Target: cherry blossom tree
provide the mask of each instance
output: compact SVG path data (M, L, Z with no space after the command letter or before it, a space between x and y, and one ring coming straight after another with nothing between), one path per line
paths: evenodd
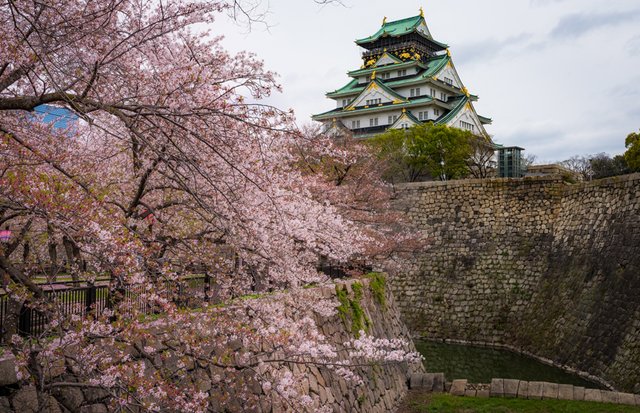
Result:
M290 114L265 105L246 103L260 100L279 88L274 77L255 56L245 52L232 56L220 47L220 39L202 27L215 27L215 18L226 12L251 14L251 8L236 1L215 0L203 1L56 0L45 2L9 0L0 4L0 222L12 228L13 239L0 250L0 270L11 298L46 314L49 321L42 336L27 341L13 335L13 350L19 360L21 379L31 381L43 392L66 386L99 387L109 392L115 403L155 410L203 411L209 401L201 392L159 374L148 378L140 361L131 361L131 345L141 358L151 358L160 346L144 345L159 334L161 345L195 362L206 355L205 347L225 346L237 339L245 345L259 339L284 350L286 360L332 366L338 375L353 376L353 371L320 334L311 318L294 321L286 317L283 305L295 309L296 302L282 294L271 300L250 301L222 309L208 308L209 318L179 310L169 297L182 272L199 266L213 275L219 300L228 300L255 290L297 289L305 284L327 280L316 268L320 256L341 263L376 252L381 240L398 240L367 223L377 214L366 203L373 197L383 200L383 192L372 192L372 186L343 185L345 173L334 163L331 180L300 167L300 136ZM109 307L83 316L63 314L33 277L46 267L53 277L58 267L58 244L63 246L67 267L75 279L93 283L99 275L109 277ZM235 362L217 361L222 372L252 371L296 411L309 408L309 400L286 386L293 378L269 369L270 363L281 362L249 350ZM362 358L384 362L415 361L415 354L397 350L403 343L380 342L364 335L344 347ZM72 383L49 383L41 366L72 353L76 378ZM78 118L64 129L45 122L34 110L44 104L66 109ZM162 310L163 316L152 323L125 299L125 287L138 286L139 298ZM341 160L344 169L363 153L353 154L325 141L324 157ZM304 305L325 316L335 310L332 300L307 298ZM363 172L362 181L375 182ZM305 159L307 166L319 163Z

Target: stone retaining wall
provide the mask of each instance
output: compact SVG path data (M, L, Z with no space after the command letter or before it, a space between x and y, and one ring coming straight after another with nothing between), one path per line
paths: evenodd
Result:
M359 371L365 378L365 385L357 386L346 382L327 367L284 363L277 368L305 374L298 384L314 400L315 406L330 406L334 412L367 412L380 413L394 411L405 395L410 374L425 371L422 366L393 365L362 367ZM65 411L87 413L102 413L109 411L110 401L106 392L98 388L62 387L49 393L40 393L32 386L18 382L12 357L5 357L0 360L0 412L31 413L42 411L57 413ZM187 374L185 380L195 383L199 390L209 393L210 399L210 412L272 412L277 413L289 411L286 406L276 403L269 393L250 375L231 378L218 367L202 364L202 360L186 364ZM372 291L368 279L337 282L337 287L346 288L348 300L354 300L354 285L359 282L362 297L358 302L368 322L369 334L381 338L393 339L404 338L409 342L409 347L415 351L408 330L401 319L392 295L388 289ZM315 314L316 319L322 332L332 344L339 345L353 338L352 321L349 316L343 317L339 314L330 318L320 318ZM158 348L162 355L145 369L145 375L168 369L175 369L176 357L172 357L170 349ZM257 405L250 407L234 390L232 381L241 379L258 399ZM67 373L70 367L63 362L49 373L59 381L68 381L74 378ZM332 284L308 290L328 298L336 296L336 286ZM311 315L307 313L295 315L301 317ZM221 407L223 397L228 402ZM384 293L384 300L380 300L380 293Z
M390 283L404 319L413 334L430 339L451 339L469 342L503 345L550 360L553 364L600 377L619 389L640 393L640 174L636 174L567 186L559 177L478 180L409 184L399 187L396 207L407 214L416 228L430 240L429 247L410 257L405 257Z
M426 392L448 392L454 396L477 397L485 398L490 397L518 398L534 400L549 399L554 400L585 401L620 404L635 406L640 406L640 395L596 389L590 389L579 386L536 381L525 381L521 380L496 378L492 380L490 384L478 384L470 383L465 379L459 379L447 383L443 373L430 373L426 374L413 374L410 382L411 388Z

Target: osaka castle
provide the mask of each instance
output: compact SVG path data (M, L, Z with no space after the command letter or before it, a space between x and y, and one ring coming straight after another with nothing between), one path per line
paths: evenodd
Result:
M381 133L390 128L407 128L417 124L432 122L467 130L490 141L484 125L491 123L491 119L476 114L473 103L479 98L470 93L459 77L447 45L435 40L428 29L422 9L419 15L395 21L383 20L381 27L371 36L356 40L356 44L365 49L362 54L363 64L359 69L347 72L352 79L344 86L325 95L336 102L336 109L312 116L314 120L321 121L329 132L348 129L357 137L366 137Z

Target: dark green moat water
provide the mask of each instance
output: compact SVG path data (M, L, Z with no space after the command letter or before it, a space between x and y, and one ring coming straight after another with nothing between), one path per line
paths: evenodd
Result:
M467 379L472 383L489 383L494 378L518 379L529 381L543 381L555 383L569 384L591 388L602 388L599 384L588 381L557 368L542 363L530 358L507 351L480 347L423 341L415 341L416 349L425 357L424 364L428 372L444 372L447 380L451 381L455 379Z

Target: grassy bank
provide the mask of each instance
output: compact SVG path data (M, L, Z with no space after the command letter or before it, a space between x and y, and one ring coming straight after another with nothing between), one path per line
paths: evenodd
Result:
M446 394L418 393L410 392L403 406L399 409L398 413L528 413L640 413L640 407L600 403L556 400L532 400L514 399L457 397Z

